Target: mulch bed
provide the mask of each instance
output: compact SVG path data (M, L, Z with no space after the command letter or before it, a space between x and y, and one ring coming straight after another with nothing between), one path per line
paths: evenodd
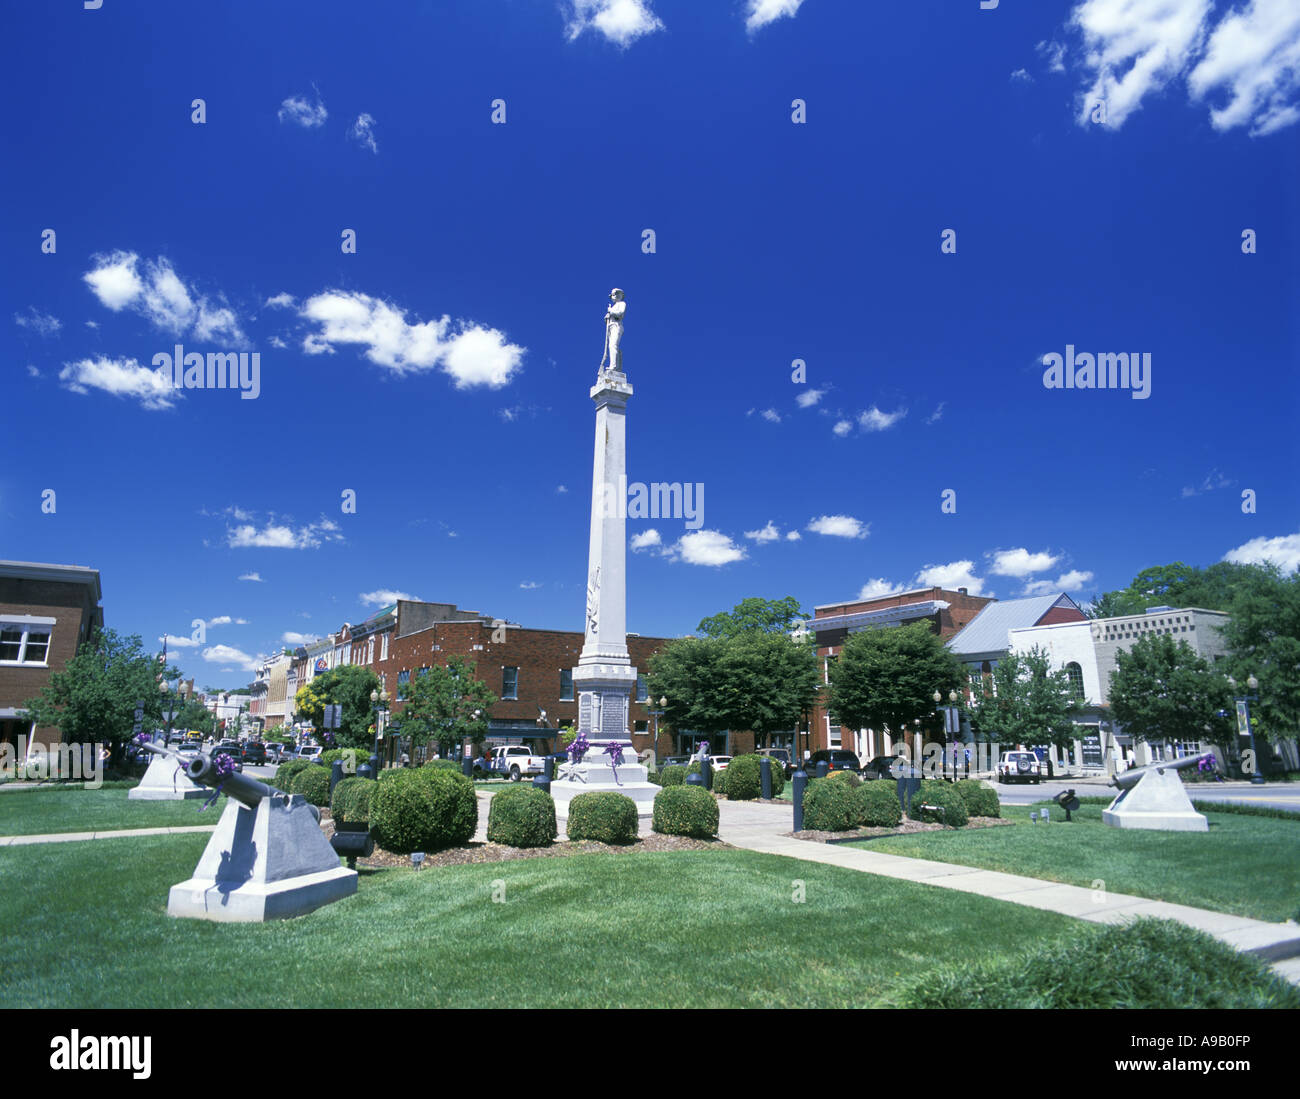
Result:
M873 827L863 827L841 832L807 830L783 834L797 839L823 843L835 840L872 838L890 835L904 835L940 831L968 831L972 829L1010 825L1015 822L1003 818L971 817L964 829L956 829L934 822L920 822L904 819L897 828Z
M727 849L729 845L716 840L704 840L654 833L626 845L612 845L591 841L575 842L559 839L546 848L519 848L488 842L471 841L467 846L426 853L423 868L468 864L512 861L521 859L562 857L585 854L604 853L619 854L670 851ZM358 867L412 869L409 855L399 855L376 847L372 857L357 860ZM326 812L322 812L321 827L328 839L333 833L333 825Z

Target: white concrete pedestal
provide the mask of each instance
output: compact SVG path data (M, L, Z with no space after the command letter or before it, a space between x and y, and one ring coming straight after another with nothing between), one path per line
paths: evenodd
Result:
M1176 769L1168 769L1147 772L1132 788L1122 790L1103 814L1104 823L1118 828L1180 831L1208 831L1208 822L1205 816L1195 811Z
M128 800L185 800L209 797L212 792L192 782L175 759L167 756L154 754L140 784L128 791Z
M567 819L569 802L580 794L598 792L612 792L631 798L636 804L639 818L652 816L654 798L661 788L647 780L648 768L636 763L625 763L611 769L608 757L604 754L605 744L592 746L583 762L576 764L562 764L559 776L551 785L551 794L555 803L557 818ZM627 741L623 747L624 760L635 760L637 755Z
M168 915L224 922L257 922L298 916L357 892L357 872L345 868L319 827L319 812L300 795L276 794L250 809L231 798L191 878L172 887L168 902Z

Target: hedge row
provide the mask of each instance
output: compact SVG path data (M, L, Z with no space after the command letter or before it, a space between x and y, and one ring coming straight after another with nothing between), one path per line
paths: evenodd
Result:
M292 776L288 793L301 795L311 804L319 808L324 808L330 806L330 773L328 769L309 763L306 767L298 771Z

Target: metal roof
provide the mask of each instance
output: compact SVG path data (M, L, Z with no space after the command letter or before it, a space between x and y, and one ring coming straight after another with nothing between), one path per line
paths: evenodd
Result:
M928 617L948 608L950 603L940 600L928 600L919 602L884 608L877 610L817 618L805 621L806 627L816 633L823 633L831 630L846 629L850 632L857 632L864 629L896 625L902 622Z
M1078 608L1066 594L1058 592L1052 594L1005 601L998 601L988 604L960 631L948 640L947 644L951 652L960 655L970 655L1008 651L1010 647L1008 630L1033 626L1055 606L1065 599L1069 606Z

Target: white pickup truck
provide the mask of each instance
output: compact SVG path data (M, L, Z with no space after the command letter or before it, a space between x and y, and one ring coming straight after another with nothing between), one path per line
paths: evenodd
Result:
M998 783L1015 782L1031 782L1038 785L1046 772L1046 768L1033 751L1004 751L997 766L997 779Z
M526 776L541 775L544 771L544 756L535 753L526 745L506 745L494 747L491 752L487 769L487 774L498 774L517 782ZM476 777L482 777L485 773L480 762L476 761L474 771Z

